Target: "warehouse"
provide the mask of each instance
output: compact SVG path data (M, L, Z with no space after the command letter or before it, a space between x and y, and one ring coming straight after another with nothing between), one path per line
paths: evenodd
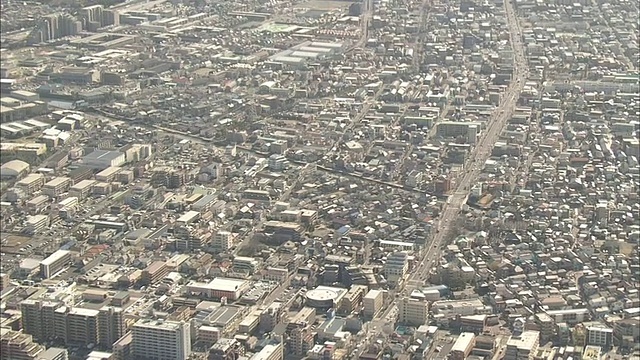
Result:
M4 179L16 179L21 177L27 174L30 168L28 163L20 160L13 160L3 164L0 168L0 177Z

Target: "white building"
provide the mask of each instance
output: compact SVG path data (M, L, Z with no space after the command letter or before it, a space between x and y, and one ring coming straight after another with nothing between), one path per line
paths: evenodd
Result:
M536 355L539 344L540 333L537 331L525 331L519 336L511 336L507 342L504 360L532 360Z
M370 290L363 299L364 316L368 318L374 318L379 312L382 308L384 304L384 295L382 291L378 290Z
M83 157L82 163L87 166L96 169L104 170L110 167L117 167L125 163L125 154L118 151L100 150L96 150L91 153Z
M218 231L213 238L212 245L214 249L224 252L230 250L233 246L233 237L231 232L227 231Z
M270 170L275 171L279 171L284 170L288 163L288 161L285 156L277 154L274 154L269 157L268 162L268 166Z
M58 250L48 257L41 262L40 261L40 266L41 276L46 279L51 277L60 271L68 265L71 261L71 252L67 250Z
M398 318L400 323L410 325L416 326L420 326L426 324L428 320L429 309L428 304L426 301L410 298L403 298L398 304Z
M49 226L49 216L40 214L41 215L28 216L26 222L25 232L29 234L35 234L43 230Z
M389 283L393 285L401 282L408 270L409 265L408 262L408 254L405 252L396 252L390 255L389 255L384 266L383 271L385 277Z
M131 348L132 354L135 359L165 359L186 360L191 353L191 341L190 324L186 322L182 322L163 320L140 319L132 328L132 339Z
M282 360L284 357L284 349L282 343L276 344L269 344L264 347L257 353L252 356L249 360Z

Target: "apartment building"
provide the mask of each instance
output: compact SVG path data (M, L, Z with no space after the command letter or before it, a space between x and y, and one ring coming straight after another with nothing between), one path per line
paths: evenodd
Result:
M4 327L0 329L0 360L35 360L38 354L42 353L44 351L44 347L33 341L33 336L9 329Z
M191 341L190 324L186 322L182 322L161 320L141 319L132 328L132 347L131 347L133 358L143 360L150 359L165 359L186 360L189 356L191 352Z
M99 310L98 319L98 343L106 348L111 349L114 343L115 343L124 335L126 328L123 309L118 307L106 306Z

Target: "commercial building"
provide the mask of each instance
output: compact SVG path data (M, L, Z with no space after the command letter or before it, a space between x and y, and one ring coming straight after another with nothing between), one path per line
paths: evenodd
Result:
M385 277L390 285L394 286L404 279L409 267L408 260L408 254L405 252L395 252L387 257L387 259L383 269L383 273Z
M117 167L125 163L125 154L118 151L100 150L95 150L81 159L84 165L94 169L104 170L110 167Z
M406 298L406 297L399 301L398 306L399 310L398 312L399 316L398 321L403 324L417 326L423 325L427 323L429 311L428 302L412 298Z
M141 281L146 284L154 284L160 281L171 271L164 261L155 261L144 269L142 273Z
M347 292L346 290L342 288L323 286L319 286L312 290L307 291L305 295L306 299L306 305L310 307L321 309L327 309L339 306L343 300Z
M602 326L587 326L587 345L599 346L606 349L610 348L613 344L613 329Z
M30 168L29 164L23 161L19 160L12 160L0 166L0 177L4 179L14 179L19 178L27 174Z
M458 337L453 345L450 352L451 356L451 360L463 360L467 358L473 349L475 345L475 334L470 332L462 332Z
M40 270L42 278L48 279L62 270L71 262L71 252L67 250L58 250L51 255L45 259L40 263Z
M249 360L282 360L284 357L284 346L280 343L275 344L269 344L264 347L257 353L252 356Z
M363 304L364 310L363 312L365 317L369 318L373 318L379 313L382 308L384 304L384 293L380 290L370 290L363 299Z
M248 291L250 287L250 283L246 280L226 278L216 278L208 283L191 282L191 283L187 285L187 293L192 296L200 296L208 298L219 299L225 298L232 301L239 299L242 295Z
M506 347L504 360L532 360L536 355L539 344L540 333L537 331L526 330L521 335L517 336L512 335L508 341Z
M191 341L190 324L186 322L182 322L163 320L159 320L141 319L132 326L132 342L131 347L133 358L142 360L149 359L165 359L186 360L191 353Z

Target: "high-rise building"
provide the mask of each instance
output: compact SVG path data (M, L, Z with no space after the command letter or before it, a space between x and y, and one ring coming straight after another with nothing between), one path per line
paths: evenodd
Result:
M105 306L99 310L98 319L98 342L103 348L111 349L114 343L123 336L126 330L126 326L124 320L123 308L109 306Z
M183 322L160 320L140 319L132 328L132 352L133 358L142 360L149 359L165 359L186 360L189 356L191 352L190 326L188 322Z
M72 16L68 14L51 14L43 17L39 22L36 29L31 33L29 41L32 43L39 43L59 39L68 36L76 35L82 31L82 23Z
M538 331L526 330L518 336L511 336L507 343L504 360L533 360L537 352L539 345L540 334Z
M426 324L428 320L429 308L428 303L422 300L411 298L407 298L405 297L399 301L398 306L398 319L400 323L408 325L419 326Z
M99 312L98 310L79 308L62 307L56 310L56 314L65 315L65 320L61 320L61 322L66 320L66 344L81 345L98 344L98 318Z
M41 342L55 339L64 341L67 345L87 345L92 344L109 349L120 338L124 335L126 328L122 309L115 307L104 307L99 310L80 308L68 307L59 302L47 301L39 301L27 299L21 302L22 323L24 332L32 335Z
M83 8L80 12L79 17L82 23L83 28L90 31L97 31L99 28L112 25L119 25L119 15L116 11L108 9L104 9L103 5L94 5Z
M25 333L32 335L37 339L41 341L45 341L54 338L56 333L54 318L55 311L61 304L57 302L47 301L41 301L26 299L20 303L22 326Z

